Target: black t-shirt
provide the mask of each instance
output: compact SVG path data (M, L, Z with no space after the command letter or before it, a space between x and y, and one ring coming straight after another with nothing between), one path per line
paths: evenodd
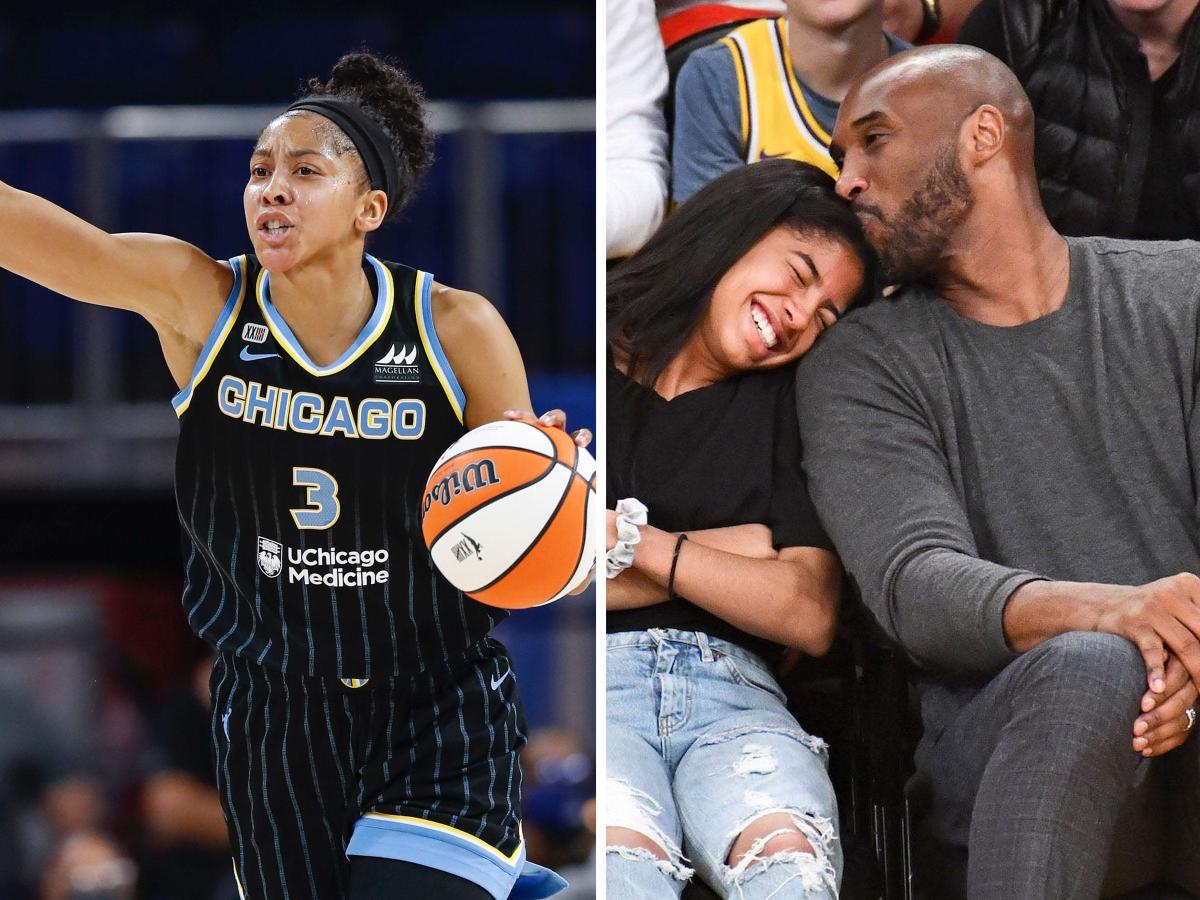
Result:
M635 497L647 506L650 525L673 532L762 523L771 529L775 547L810 546L833 550L811 503L802 469L792 366L766 372L748 372L668 400L633 382L615 368L610 357L607 368L607 507L613 509L620 498ZM608 633L660 628L702 631L762 654L776 649L769 641L753 637L682 598L647 607L607 613Z

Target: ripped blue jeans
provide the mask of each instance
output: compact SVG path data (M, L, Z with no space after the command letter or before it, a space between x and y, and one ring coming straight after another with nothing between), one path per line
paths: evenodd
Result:
M842 870L835 794L827 772L827 744L803 730L786 708L783 694L763 660L736 645L698 632L653 629L607 635L607 782L603 793L607 827L629 828L648 837L668 855L664 861L645 849L609 843L606 853L607 897L613 900L678 896L695 873L721 896L747 900L836 898ZM815 854L791 850L762 853L766 844L777 832L769 832L731 867L728 857L737 837L760 817L785 813L813 847Z

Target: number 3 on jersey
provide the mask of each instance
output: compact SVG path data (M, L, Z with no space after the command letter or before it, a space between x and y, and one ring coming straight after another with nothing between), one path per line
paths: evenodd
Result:
M293 485L306 489L306 507L288 510L299 529L327 529L337 522L340 515L340 502L338 498L338 485L336 479L326 471L317 468L293 467Z

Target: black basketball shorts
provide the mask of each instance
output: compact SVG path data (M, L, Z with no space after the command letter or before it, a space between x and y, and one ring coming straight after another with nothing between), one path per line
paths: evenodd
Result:
M287 674L220 651L212 674L212 731L218 787L230 837L235 871L243 897L269 900L347 897L350 855L391 858L448 871L479 884L499 899L507 896L526 865L520 822L521 772L517 756L525 741L525 722L507 650L490 637L473 646L458 662L410 677L379 677L368 681Z

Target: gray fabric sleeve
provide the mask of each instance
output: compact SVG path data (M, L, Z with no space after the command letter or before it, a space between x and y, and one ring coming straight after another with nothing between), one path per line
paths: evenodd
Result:
M719 175L745 164L741 135L741 114L736 72L729 48L715 43L691 54L680 71L676 84L672 156L672 197L675 202L682 202Z
M1004 637L1002 618L1007 598L1020 586L1041 576L980 560L964 503L952 476L931 405L902 382L902 365L871 345L873 338L851 320L830 331L802 361L797 373L797 405L810 492L820 516L866 604L886 632L924 667L957 672L994 672L1015 657Z

